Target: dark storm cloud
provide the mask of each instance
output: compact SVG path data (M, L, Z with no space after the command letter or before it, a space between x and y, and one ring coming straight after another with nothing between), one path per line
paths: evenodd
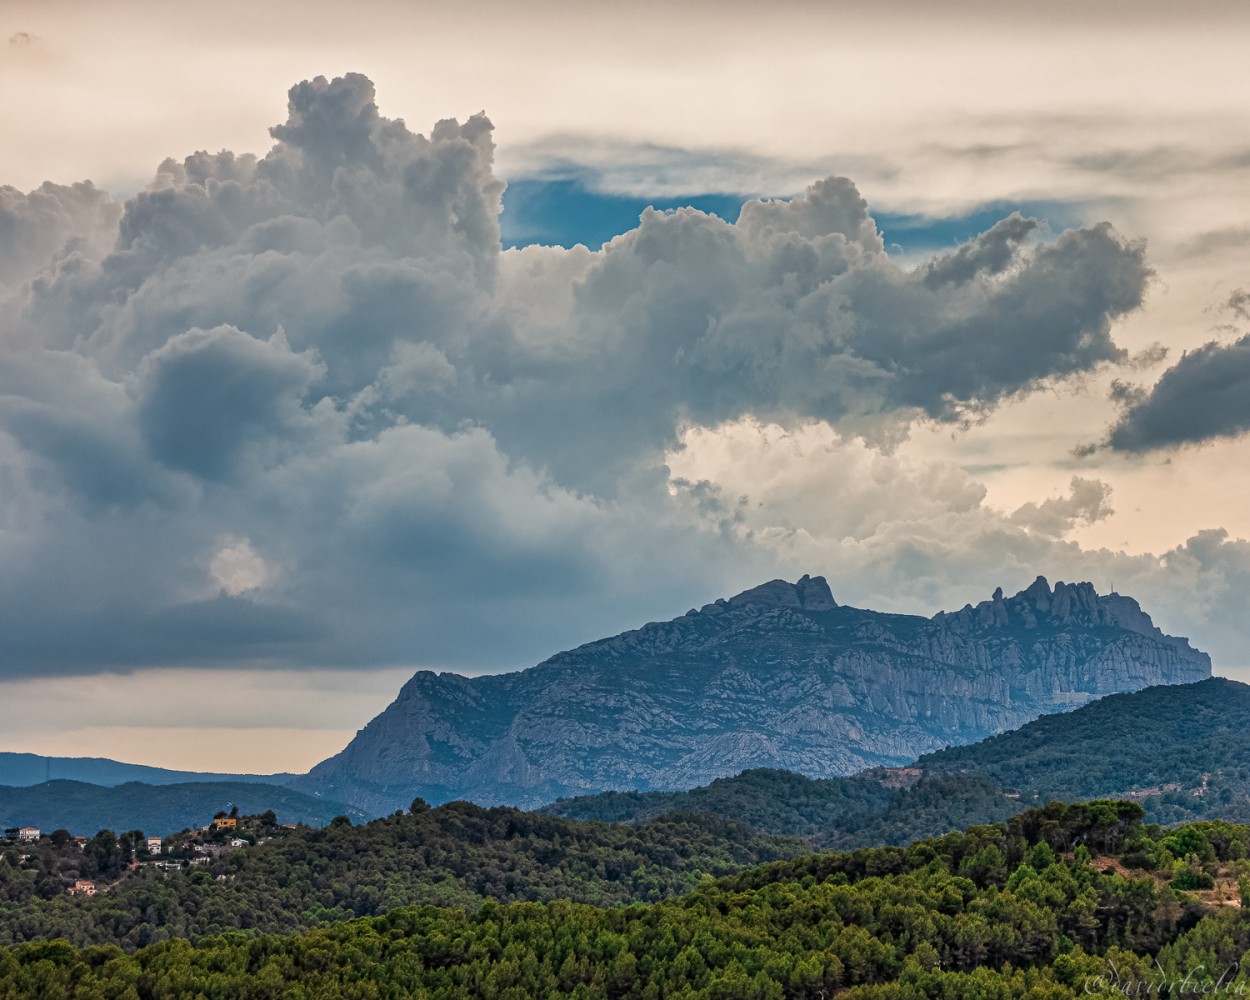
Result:
M294 354L280 333L264 342L228 326L206 331L196 329L174 337L144 359L139 371L138 412L139 426L157 461L168 467L186 471L207 479L221 479L231 471L244 448L262 449L273 439L288 447L300 447L303 430L315 425L315 417L300 404L312 384L324 369L306 356Z
M993 225L991 229L953 253L933 260L925 269L925 284L932 289L948 283L962 284L982 274L999 274L1017 260L1020 247L1037 228L1036 220L1024 218L1017 212Z
M244 598L221 594L214 598L171 606L157 611L146 623L149 640L134 652L158 663L164 650L175 659L193 658L198 647L200 657L210 660L221 655L222 650L235 650L237 655L263 655L267 648L309 644L324 634L324 626L309 613L280 605L264 604Z
M1109 333L1114 319L1138 307L1150 276L1142 248L1100 225L1034 245L1035 222L1014 214L969 243L912 270L890 258L856 186L842 177L822 180L791 201L747 202L735 224L698 211L652 212L600 251L539 247L502 252L490 121L440 121L426 137L378 114L369 80L353 75L298 84L267 156L202 152L162 163L150 187L120 208L90 185L0 193L0 506L11 530L0 532L0 662L17 674L47 663L198 662L239 659L323 663L415 662L520 667L574 634L585 639L667 611L675 595L772 570L772 557L726 525L710 529L669 493L663 459L685 426L746 418L831 421L845 434L890 441L917 419L956 421L1064 377L1125 359ZM1040 536L1093 513L1087 492L1020 515Z
M862 198L848 180L830 178L789 202L748 202L736 225L695 211L646 212L639 225L587 261L566 322L577 334L554 353L500 342L493 377L510 392L482 402L502 442L551 468L567 480L601 492L619 477L621 461L671 445L683 419L711 425L747 414L824 419L854 427L896 425L920 415L955 421L1044 382L1125 357L1110 337L1112 319L1137 307L1150 276L1142 246L1127 243L1106 226L1068 232L1051 244L1027 250L1022 241L1035 224L1015 216L970 245L915 271L904 270L886 254ZM534 252L536 268L553 258Z
M1118 386L1113 396L1127 407L1109 433L1108 443L1112 449L1125 452L1138 452L1196 444L1238 435L1250 429L1250 334L1230 344L1209 343L1198 349L1187 353L1148 390L1135 387Z

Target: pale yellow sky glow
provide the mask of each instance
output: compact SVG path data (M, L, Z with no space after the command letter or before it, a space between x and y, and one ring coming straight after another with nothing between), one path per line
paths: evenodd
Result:
M1201 529L1250 539L1250 437L1141 456L1072 453L1102 439L1119 412L1108 396L1114 378L1151 384L1188 349L1245 334L1248 322L1218 309L1236 289L1250 286L1250 79L1245 58L1250 6L1243 3L747 3L674 4L315 2L172 4L150 0L6 0L0 17L0 183L20 190L88 179L123 198L143 189L161 161L200 149L263 153L273 144L266 130L286 117L286 89L301 79L358 70L375 81L381 112L425 133L436 120L486 111L496 126L496 172L505 180L536 176L571 161L609 191L648 196L732 191L788 196L827 173L846 174L879 213L953 216L993 202L1062 202L1083 225L1108 220L1129 239L1145 240L1155 276L1143 308L1116 322L1115 342L1135 354L1162 343L1170 353L1134 370L1107 367L1007 403L967 428L919 423L894 447L877 452L819 422L784 429L752 419L690 431L668 460L674 476L707 481L754 502L740 527L778 563L814 573L871 564L877 554L865 525L892 510L891 482L925 501L893 510L895 538L914 522L949 519L952 534L987 538L1024 505L1066 495L1074 475L1109 485L1113 514L1069 526L1073 571L1113 574L1124 593L1133 585L1164 628L1186 624L1157 606L1177 577L1150 575ZM99 756L198 770L301 771L338 749L386 703L420 662L378 669L253 671L197 666L0 681L0 750ZM198 586L233 597L283 585L284 557L243 527L219 538ZM881 609L934 612L955 595L862 584ZM970 568L960 603L1020 581L988 557ZM1216 669L1237 672L1250 662L1227 655ZM565 646L594 637L570 631Z
M0 682L0 750L54 756L97 756L176 769L241 773L303 772L344 745L361 725L388 704L412 671L401 668L366 671L305 670L295 678L287 671L221 669L210 671L155 669L129 674L107 674Z

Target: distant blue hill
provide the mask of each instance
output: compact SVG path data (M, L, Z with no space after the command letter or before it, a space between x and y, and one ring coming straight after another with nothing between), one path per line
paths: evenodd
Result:
M119 832L137 830L160 836L207 824L216 813L236 806L241 814L259 814L272 809L281 823L301 823L318 827L326 825L338 814L359 820L367 817L345 805L277 786L254 782L230 782L198 781L157 785L134 782L109 787L77 781L58 779L28 787L0 787L0 828L34 826L46 833L63 828L76 835L89 836L104 828Z
M130 782L140 782L150 785L163 785L193 782L215 782L284 784L294 776L286 773L268 775L192 772L121 762L105 758L48 757L29 753L0 752L0 786L29 787L51 780L75 781L111 787Z

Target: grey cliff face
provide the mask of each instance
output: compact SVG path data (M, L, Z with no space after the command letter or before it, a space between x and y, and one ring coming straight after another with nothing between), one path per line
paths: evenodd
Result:
M1089 583L1049 586L1042 577L1024 591L925 619L838 606L823 577L804 577L795 584L775 580L676 618L573 649L522 672L473 678L427 672L416 673L389 707L367 725L343 751L291 784L378 814L406 806L418 795L434 803L457 798L534 807L559 797L615 789L686 789L753 767L783 768L814 777L838 776L875 766L897 766L945 745L973 742L1050 712L1070 709L1107 694L1205 679L1211 672L1210 659L1183 639L1163 635L1131 597L1097 594Z

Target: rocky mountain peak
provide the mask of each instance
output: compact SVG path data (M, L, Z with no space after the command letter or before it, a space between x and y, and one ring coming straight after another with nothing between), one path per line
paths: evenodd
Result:
M1191 649L1187 640L1165 635L1132 598L1117 594L1100 595L1091 582L1066 583L1059 580L1052 589L1046 577L1040 575L1028 587L1011 597L1005 597L1001 587L996 589L991 599L974 606L968 605L956 612L939 612L931 620L965 636L991 629L1020 629L1031 631L1045 625L1055 628L1078 626L1097 628L1119 628L1161 641L1180 649Z
M796 583L775 579L743 592L724 602L731 607L755 607L768 608L785 607L809 611L830 610L838 607L824 576L803 575Z
M380 814L408 804L416 794L434 803L457 798L531 806L562 796L612 789L686 789L751 767L774 767L822 777L905 763L942 746L970 742L1110 693L1209 678L1210 659L1182 640L1163 635L1131 597L1098 594L1090 583L1051 585L1041 577L1012 597L997 589L991 599L928 619L837 605L824 577L804 576L794 583L776 579L666 622L657 622L560 653L527 671L474 677L419 672L390 707L367 725L343 751L294 781L294 787Z

